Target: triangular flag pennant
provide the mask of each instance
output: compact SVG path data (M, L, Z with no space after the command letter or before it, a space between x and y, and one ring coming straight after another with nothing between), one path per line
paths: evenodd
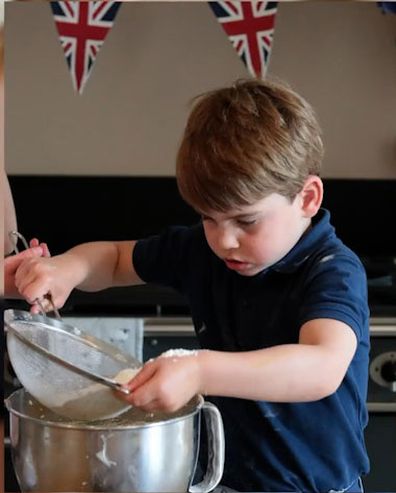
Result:
M387 13L392 13L396 14L396 2L394 1L381 1L376 3L378 4L384 14Z
M50 2L56 26L65 56L72 78L74 88L81 95L90 75L97 55L109 31L113 25L114 20L121 3L112 1L86 1L82 2L74 1L61 1L57 2Z
M268 66L273 38L276 12L278 2L260 1L224 1L208 2L211 8L227 35L233 46L253 77L264 78Z

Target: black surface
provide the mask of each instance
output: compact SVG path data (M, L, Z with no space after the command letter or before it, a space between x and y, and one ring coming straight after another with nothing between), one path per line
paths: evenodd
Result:
M172 224L191 225L200 219L179 195L174 177L67 176L38 176L20 175L9 177L16 206L19 231L28 239L35 237L48 243L52 254L60 253L73 246L86 241L135 239L157 233ZM323 206L330 210L332 221L340 238L359 255L365 266L369 281L369 300L372 317L396 317L396 221L394 215L396 208L396 180L364 180L324 179L325 192ZM64 313L155 315L189 315L189 309L185 299L172 290L154 286L139 286L130 288L118 288L96 293L73 292L64 309Z
M28 238L36 236L47 242L54 255L80 242L103 239L134 239L156 233L170 224L192 224L199 219L195 212L179 197L175 177L75 176L10 175L10 182L16 207L20 232ZM324 179L325 192L323 206L329 209L338 234L358 255L375 258L394 257L396 253L396 223L394 215L396 208L396 180L374 180Z
M28 239L35 237L48 243L52 254L57 254L79 243L98 240L131 240L158 233L162 229L171 224L191 224L199 220L198 216L179 196L175 179L171 177L154 177L150 178L117 176L43 176L18 175L9 177L17 214L19 231Z
M367 449L371 464L371 470L369 474L363 478L364 487L366 492L396 492L396 455L395 451L396 437L396 413L369 413L369 423L365 433L365 438Z
M14 492L19 492L21 491L13 468L11 454L11 450L10 446L5 446L4 457L4 474L5 482L4 486L5 488L5 492L9 493Z
M396 257L396 222L395 218L396 202L396 179L379 180L324 179L324 193L323 206L330 210L332 223L336 228L337 233L344 243L356 252L359 256L381 261Z

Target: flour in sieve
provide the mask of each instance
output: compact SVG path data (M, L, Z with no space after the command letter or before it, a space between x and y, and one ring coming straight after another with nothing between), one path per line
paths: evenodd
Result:
M121 384L125 384L132 380L140 370L140 368L136 369L128 368L122 370L113 378L116 382Z
M54 411L61 415L72 419L87 420L91 421L93 420L113 417L123 412L129 407L127 403L116 398L111 390L98 382L87 387L71 392L55 394L54 398L56 398L56 405L51 406ZM119 383L124 384L130 381L139 371L139 369L126 368L120 371L113 379Z

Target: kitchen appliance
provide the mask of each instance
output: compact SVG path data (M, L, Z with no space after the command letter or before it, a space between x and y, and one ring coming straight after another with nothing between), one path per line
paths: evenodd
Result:
M22 491L53 492L63 491L82 492L104 492L115 491L119 493L139 492L178 492L207 493L216 487L222 477L224 460L224 434L220 413L214 405L197 396L178 412L170 414L148 413L134 408L116 419L85 423L66 420L44 408L21 388L6 399L6 406L10 413L10 438L14 468ZM201 410L205 414L210 449L208 453L208 468L203 480L198 484L192 485L198 454Z
M362 479L366 491L396 491L396 390L396 319L377 318L372 320L370 329L371 337L371 346L367 406L369 413L369 422L365 432L365 440L371 464L371 469L369 474Z

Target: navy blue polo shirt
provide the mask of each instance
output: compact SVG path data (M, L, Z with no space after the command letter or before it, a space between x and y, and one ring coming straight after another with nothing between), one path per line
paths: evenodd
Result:
M188 299L197 336L203 348L225 351L245 351L298 342L300 328L307 321L318 318L329 318L344 322L354 331L358 343L356 352L340 387L330 396L314 402L282 403L219 397L211 398L221 412L225 428L226 458L222 484L239 491L283 491L323 492L347 488L360 476L368 472L369 466L363 434L367 421L366 399L368 378L369 346L369 317L366 275L360 260L336 235L328 211L321 209L313 220L312 227L283 259L253 277L245 277L229 269L209 248L201 224L191 227L172 227L161 234L138 241L134 249L133 264L141 280L175 288Z

